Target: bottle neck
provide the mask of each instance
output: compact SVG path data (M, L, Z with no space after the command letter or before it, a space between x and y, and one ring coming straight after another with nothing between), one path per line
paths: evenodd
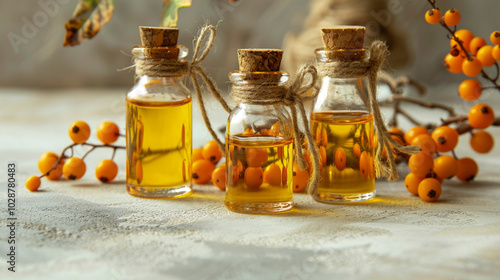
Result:
M173 86L181 84L185 77L185 75L167 76L160 77L156 76L151 76L143 75L145 76L140 76L139 81L138 79L137 85L142 86L158 84L158 85Z

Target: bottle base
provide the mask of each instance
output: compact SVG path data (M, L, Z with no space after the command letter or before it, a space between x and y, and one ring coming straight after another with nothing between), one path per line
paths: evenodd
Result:
M282 202L272 203L234 203L226 201L224 203L227 208L232 211L235 212L247 214L267 214L278 213L288 211L293 207L293 201Z
M369 200L375 197L375 191L372 192L359 194L342 195L344 194L317 194L313 195L313 199L318 202L323 203L328 203L332 204L337 203L345 203L360 202Z
M177 187L170 187L148 186L140 186L131 184L127 184L127 192L131 195L136 197L145 198L167 199L172 198L179 198L187 196L191 194L192 192L191 184L182 185Z

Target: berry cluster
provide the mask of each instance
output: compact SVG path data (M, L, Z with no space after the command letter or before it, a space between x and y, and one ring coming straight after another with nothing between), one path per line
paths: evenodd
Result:
M121 136L117 125L113 122L105 121L100 124L97 129L97 138L104 144L98 145L87 142L91 134L90 126L85 121L76 121L69 127L68 134L73 143L62 150L60 156L53 152L46 152L38 159L38 167L42 175L38 176L32 176L27 179L25 185L29 191L37 191L41 184L41 178L45 177L49 180L58 180L63 176L69 180L76 180L82 178L86 171L85 157L92 151L97 148L110 148L114 150L111 159L105 159L99 162L95 170L95 175L98 180L104 183L111 182L116 176L118 172L118 166L113 160L116 149L125 149L125 147L112 145ZM74 156L74 147L78 145L91 147L81 158ZM67 151L71 152L69 156L65 155Z

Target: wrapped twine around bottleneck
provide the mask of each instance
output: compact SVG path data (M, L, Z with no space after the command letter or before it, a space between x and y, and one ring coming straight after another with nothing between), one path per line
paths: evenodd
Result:
M213 129L206 111L204 101L197 78L198 74L200 76L212 94L229 114L231 109L221 95L216 86L214 81L206 74L203 68L199 65L207 56L213 44L216 34L216 30L214 26L210 25L205 25L200 30L194 41L194 51L192 61L182 61L169 59L135 58L134 65L137 76L143 76L162 77L176 75L190 75L196 94L203 119L206 126L213 138L218 144L222 151L224 151L224 145L218 137L216 133ZM206 45L202 46L205 37L207 37Z
M295 145L295 159L300 169L304 170L308 168L308 164L304 157L300 127L298 119L299 114L302 121L303 133L308 142L308 147L313 158L312 175L308 182L308 190L310 193L316 190L318 184L320 179L319 166L319 153L316 147L309 125L305 108L303 103L308 99L314 99L315 95L309 97L304 95L315 86L318 78L317 69L311 64L301 66L297 72L294 79L287 85L277 85L273 84L269 85L255 84L250 83L231 86L230 98L237 104L242 103L256 105L284 105L290 108L292 119L293 133Z
M375 155L375 167L376 177L387 177L389 181L397 180L399 176L393 154L392 149L404 154L414 154L420 151L420 146L407 146L401 145L392 139L384 123L377 100L377 74L389 52L385 43L378 41L374 41L371 45L369 51L369 57L362 60L348 61L331 61L318 64L318 70L321 76L327 76L337 78L360 78L367 77L368 81L368 101L370 109L373 115L375 132L378 138L378 144ZM384 147L387 151L387 160L384 160L382 155Z

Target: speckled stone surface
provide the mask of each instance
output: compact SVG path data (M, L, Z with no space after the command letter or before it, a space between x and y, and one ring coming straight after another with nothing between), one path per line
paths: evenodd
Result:
M468 136L463 136L457 153L461 156L474 156L481 167L477 181L465 185L455 179L445 182L441 199L436 203L426 203L408 193L401 180L397 182L377 181L377 197L371 201L349 205L327 205L317 203L304 194L294 196L296 204L292 211L278 215L246 215L229 212L223 205L224 193L212 186L195 186L193 195L182 199L168 200L140 199L127 195L124 183L125 154L119 151L117 155L120 171L117 182L107 185L99 184L92 174L95 166L101 158L110 156L110 152L102 150L89 155L87 173L82 180L51 182L43 180L40 192L30 193L22 186L29 175L37 174L37 158L45 151L59 151L68 144L67 129L73 120L86 119L94 130L102 120L112 120L124 127L124 104L125 90L80 90L47 92L2 89L0 93L2 108L0 112L1 193L0 202L2 224L6 225L6 167L8 162L16 162L19 185L17 189L17 254L16 273L7 272L7 227L0 228L0 279L218 279L494 279L500 279L500 163L498 146L488 155L476 155L468 148ZM210 138L195 109L193 146L200 146ZM224 125L226 116L215 103L209 103L209 109L218 127ZM409 106L408 110L424 120L440 117L437 112ZM486 102L498 109L498 98L490 97ZM500 128L488 129L499 140ZM401 171L403 176L409 171L403 164ZM461 102L455 105L461 111ZM93 133L91 141L97 141Z

